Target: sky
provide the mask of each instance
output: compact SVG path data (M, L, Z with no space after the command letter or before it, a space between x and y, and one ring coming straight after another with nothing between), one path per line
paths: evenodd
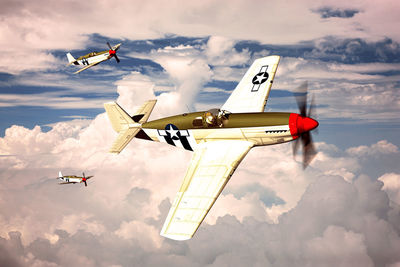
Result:
M370 0L284 1L160 1L102 1L0 0L0 42L2 49L0 70L0 266L336 266L371 266L394 267L400 266L400 107L400 3L396 0L374 1ZM307 80L310 94L315 96L320 131L313 135L318 154L306 170L302 169L301 156L293 157L291 143L252 149L240 165L193 238L184 242L165 239L159 233L175 195L180 186L192 153L163 144L134 139L119 156L107 153L116 135L113 131L103 108L105 102L116 101L131 114L146 100L158 99L150 120L190 111L199 111L221 107L254 60L269 55L280 55L281 59L265 111L298 112L293 92ZM76 75L77 66L67 66L67 51L76 57L94 51L107 50L107 41L113 45L123 43L117 55L122 60L118 65L113 59ZM80 185L59 186L56 179L58 173L94 175L87 187Z

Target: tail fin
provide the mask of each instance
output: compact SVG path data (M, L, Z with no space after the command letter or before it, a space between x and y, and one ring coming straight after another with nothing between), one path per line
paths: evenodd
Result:
M59 178L62 178L63 176L60 170L59 172Z
M69 62L68 65L75 64L75 65L79 65L79 64L75 58L70 54L72 53L67 53L67 57Z
M141 129L141 124L147 121L148 118L156 103L156 99L145 102L139 109L135 116L130 117L128 113L124 110L115 102L104 103L104 106L110 121L114 130L119 134L117 138L114 142L109 152L114 153L120 153L132 139Z

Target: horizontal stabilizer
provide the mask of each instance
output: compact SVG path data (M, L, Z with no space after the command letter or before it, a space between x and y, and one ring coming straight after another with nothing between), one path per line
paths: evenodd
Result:
M137 128L129 128L120 132L117 138L114 142L112 146L109 151L111 153L120 153L136 135L140 130L142 128L138 127L135 127Z
M140 107L138 111L135 115L131 117L126 111L115 102L104 103L104 106L110 121L114 130L119 134L117 138L114 142L110 150L111 153L120 153L127 145L136 135L141 129L141 124L147 121L154 106L157 100L151 100L146 102Z

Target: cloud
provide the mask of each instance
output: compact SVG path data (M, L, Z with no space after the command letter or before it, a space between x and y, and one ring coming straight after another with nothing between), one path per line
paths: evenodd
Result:
M30 106L42 107L46 107L54 109L82 109L82 107L88 108L97 109L102 106L102 103L109 102L112 98L101 97L90 100L85 99L87 98L73 96L69 97L65 96L60 96L60 93L43 93L41 94L31 94L27 95L17 94L0 94L1 99L0 106L1 107Z
M360 12L359 10L351 9L337 9L329 7L323 7L313 11L316 13L320 14L321 18L325 19L333 17L342 18L350 18Z
M369 41L361 38L336 38L332 36L318 39L314 41L314 46L310 52L306 51L305 56L309 58L313 58L326 61L337 61L345 63L366 63L377 62L398 63L399 58L398 56L400 51L399 42L389 38L384 38L380 40Z
M382 184L362 175L353 185L338 177L322 177L309 187L296 207L284 214L276 225L248 217L241 222L234 217L227 215L219 218L214 225L204 224L199 230L195 238L186 242L179 242L162 239L160 243L152 243L151 234L143 229L153 232L151 225L138 221L122 224L118 232L103 233L98 236L82 230L72 234L59 230L54 231L59 239L53 244L44 238L37 239L29 245L22 245L19 232L12 233L13 239L3 239L2 246L13 247L8 257L16 260L23 259L30 265L35 262L64 265L73 264L84 264L90 266L100 266L142 264L148 266L156 266L162 263L166 266L179 266L183 265L200 266L240 265L283 266L293 265L312 266L350 265L355 266L387 266L400 260L398 253L400 246L399 232L395 229L400 220L386 217L393 210L389 207L386 194L380 190Z
M36 2L22 2L14 10L4 9L0 15L4 22L0 28L3 53L7 56L1 61L0 70L9 73L17 73L33 70L45 70L60 66L62 62L56 62L52 51L59 50L82 49L94 43L88 35L95 33L112 38L139 40L162 38L170 34L195 37L216 36L238 40L256 40L263 43L278 44L292 44L307 40L318 39L325 36L355 37L378 40L387 37L396 41L400 40L397 28L398 5L394 1L386 0L377 7L375 2L370 0L350 6L348 2L326 1L322 3L308 0L304 2L284 2L268 3L260 1L253 4L243 1L222 1L218 2L208 1L201 4L188 2L182 5L181 1L154 1L135 5L122 1L100 4L95 1L79 2L60 1L57 5L47 0ZM321 22L320 14L315 14L312 10L318 10L330 18ZM347 18L333 21L332 16ZM360 8L364 12L354 15ZM268 12L268 17L259 14Z
M387 173L377 179L381 181L385 184L384 185L381 189L388 193L389 198L394 202L396 202L399 206L400 204L400 175L395 173Z
M312 264L316 266L370 266L374 266L373 262L367 253L367 249L365 243L365 237L361 234L355 233L351 231L346 231L346 229L342 227L332 226L328 226L321 237L316 237L308 241L305 246L305 258L312 259Z
M179 46L173 47L168 46L162 49L153 50L148 54L144 56L156 62L162 66L169 79L175 86L175 90L171 93L161 93L159 97L160 102L164 103L168 103L169 107L164 107L165 111L172 115L172 110L182 112L186 111L187 106L192 106L195 99L204 84L206 84L211 78L212 72L200 50L196 47L180 45ZM176 107L172 106L174 103L181 103Z
M373 144L341 150L331 144L315 143L320 151L306 172L301 171L301 163L293 160L289 144L253 149L243 161L193 239L186 242L173 242L158 235L174 196L181 182L192 153L161 144L135 139L120 155L106 153L116 136L103 112L87 123L54 123L50 131L44 132L39 126L29 129L19 126L11 126L0 140L0 264L30 266L128 266L132 265L197 266L245 265L250 266L321 266L329 260L336 265L369 266L390 266L400 262L400 211L398 205L397 171L384 168L370 178L364 175L371 160L378 166L385 166L385 155L398 159L398 146L384 140ZM14 84L70 88L68 93L107 93L112 88L109 80L76 79L46 71L66 64L55 55L60 51L85 48L94 45L96 31L103 37L134 39L163 38L168 34L194 37L191 42L173 42L152 47L166 40L144 40L151 48L139 55L153 63L143 73L123 71L117 75L118 102L132 115L144 101L159 97L151 119L186 111L185 105L204 106L198 94L205 85L215 93L241 78L254 57L287 50L292 54L282 58L274 87L291 92L295 83L311 78L310 90L317 94L322 117L398 121L398 76L385 73L397 71L399 50L398 17L397 2L388 1L378 6L374 1L363 1L362 11L345 19L332 17L323 20L311 10L321 9L321 2L283 3L211 2L146 2L136 5L122 1L112 3L39 1L5 4L1 12L0 40L5 58L0 63L0 71L23 75L7 81ZM52 108L60 107L77 108L85 103L84 97L46 93L23 96L16 94L6 95L9 102L33 105L39 102ZM60 169L65 173L94 175L88 186L59 186L54 178ZM322 4L331 7L330 11L362 10L356 4L333 1ZM258 40L261 50L239 47L239 40ZM97 97L87 107L101 107L108 97ZM286 50L287 46L266 46L262 43L293 45ZM209 86L215 80L229 83Z
M353 147L346 150L351 155L360 157L365 156L379 156L383 154L394 154L399 153L398 147L395 145L385 140L382 140L370 146L371 147L365 146Z
M205 53L207 57L209 62L212 62L212 65L217 66L224 66L241 65L249 63L249 59L250 53L249 51L245 49L239 52L234 48L236 41L225 37L217 36L211 36L208 41Z
M170 104L164 107L165 114L173 115L170 105L177 101L181 103L179 112L196 109L206 109L224 104L227 97L222 90L229 92L240 80L254 58L272 53L283 54L274 85L275 89L292 91L295 86L305 80L310 80L310 90L315 93L318 101L318 112L322 119L331 121L341 117L356 123L384 122L395 123L398 119L397 113L399 105L397 63L380 63L375 61L396 62L399 52L398 43L388 39L370 43L360 39L344 39L328 37L307 43L304 52L299 45L283 46L259 45L265 52L258 52L252 46L255 42L243 46L243 42L231 38L219 36L211 36L207 38L192 38L188 41L184 38L178 38L156 40L157 45L146 46L146 53L141 52L129 53L127 61L140 58L145 66L138 68L142 73L142 77L152 83L152 91L160 97L161 102ZM69 109L79 110L83 107L93 113L97 113L103 102L111 101L115 96L110 90L115 84L119 85L135 78L131 71L125 71L113 77L120 80L114 82L102 76L92 80L89 75L82 78L58 73L26 73L7 80L7 90L2 95L2 100L0 104L3 108L27 106L32 107L44 106L48 109ZM267 107L272 109L294 104L292 97L282 97L269 102ZM163 94L175 90L185 90L185 93Z
M370 70L366 70L367 66L364 64L345 64L331 63L327 64L318 60L307 60L300 58L283 57L280 64L274 84L274 88L294 92L296 84L300 85L305 80L309 81L309 90L311 94L314 94L317 101L317 112L321 119L328 120L349 120L355 123L387 122L394 123L399 119L394 114L394 110L398 110L400 101L398 92L397 76L395 75L389 77L381 73L377 74L373 72L385 69L395 68L396 64L389 66L379 66L375 68L374 64L369 64ZM283 104L287 105L293 103L293 97L291 96L274 100L278 107Z
M301 172L301 164L292 159L290 146L286 144L253 149L243 161L193 239L187 242L176 242L164 239L158 234L170 206L170 202L179 187L191 154L165 145L136 139L118 156L106 153L115 136L105 114L100 114L86 127L62 123L56 124L52 130L45 133L38 127L31 130L15 126L9 129L0 143L2 154L14 156L0 158L2 194L0 224L3 250L13 242L23 249L14 249L6 260L19 262L23 265L76 265L99 266L142 264L173 266L189 264L193 266L218 265L225 261L234 265L230 260L240 256L240 262L250 265L284 266L291 265L319 265L323 259L338 260L337 264L349 264L358 260L360 266L393 264L399 261L397 252L400 247L399 210L389 204L388 195L382 189L382 184L362 175L362 162L353 155L328 144L317 144L320 152L306 172ZM118 85L121 103L131 112L153 93L151 80L137 73L133 73ZM59 170L68 173L78 173L82 171L95 176L87 187L75 186L58 186L54 178ZM385 141L370 145L380 154L393 146ZM16 242L8 237L8 233L17 231L20 237ZM334 241L339 238L342 242L341 247ZM162 116L162 109L154 111ZM373 153L364 157L374 157ZM347 173L353 174L349 180ZM13 203L12 208L5 203Z

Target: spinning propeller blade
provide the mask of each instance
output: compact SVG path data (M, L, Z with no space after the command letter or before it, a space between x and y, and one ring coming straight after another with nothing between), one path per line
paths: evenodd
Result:
M293 146L293 152L294 156L296 155L299 147L300 143L302 144L303 156L303 170L307 167L313 159L316 156L317 152L314 145L310 131L305 131L300 134L299 138L294 141ZM299 110L299 114L303 117L316 119L316 115L315 100L314 96L313 96L307 113L307 105L308 85L307 81L298 87L296 91L295 96Z
M113 50L109 42L107 42L107 44L110 50Z
M114 58L116 59L117 63L120 63L120 59L118 58L116 54L114 54Z
M84 182L85 186L87 186L86 177L85 178L85 173L84 172L82 173L83 177L82 181Z
M115 58L116 62L119 63L120 63L120 60L117 55L116 52L120 47L120 45L117 45L115 49L113 49L113 47L109 44L111 43L107 42L107 46L109 47L110 51L110 56ZM112 55L111 52L111 51L113 51Z

